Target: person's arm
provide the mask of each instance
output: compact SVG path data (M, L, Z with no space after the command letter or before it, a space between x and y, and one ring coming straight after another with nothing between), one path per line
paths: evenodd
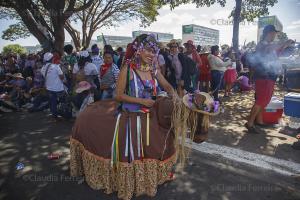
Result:
M144 106L151 107L154 103L155 102L151 99L147 99L132 97L125 94L124 92L126 88L127 78L128 65L123 65L121 68L121 69L117 83L116 90L116 95L115 100L121 102L125 102L139 104L146 105ZM128 81L130 81L129 79Z
M60 67L59 66L58 64L57 66L57 70L59 77L61 80L62 82L64 80L64 76L62 71Z

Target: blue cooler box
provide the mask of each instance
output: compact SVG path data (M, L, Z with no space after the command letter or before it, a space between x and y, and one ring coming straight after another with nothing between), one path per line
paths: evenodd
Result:
M292 117L300 118L300 93L289 93L284 96L284 111L285 115Z

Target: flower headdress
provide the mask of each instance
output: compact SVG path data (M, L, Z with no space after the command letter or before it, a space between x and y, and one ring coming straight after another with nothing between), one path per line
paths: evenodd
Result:
M141 66L141 61L140 54L143 50L151 48L154 52L156 59L153 59L153 64L152 62L153 69L155 69L157 64L157 58L160 50L157 42L154 35L152 34L143 34L139 36L132 42L132 43L128 45L125 56L126 62L127 64L134 63L134 64L136 68L140 68Z

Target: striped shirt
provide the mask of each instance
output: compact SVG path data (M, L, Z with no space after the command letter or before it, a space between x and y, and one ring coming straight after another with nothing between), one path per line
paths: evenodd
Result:
M100 85L102 84L108 86L113 89L116 88L116 82L117 82L120 71L117 65L113 64L112 65L108 70L103 76L104 77L100 78ZM101 74L101 71L100 72Z

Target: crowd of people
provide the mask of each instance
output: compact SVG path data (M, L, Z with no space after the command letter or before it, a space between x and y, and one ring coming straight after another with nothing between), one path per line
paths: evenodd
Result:
M82 110L86 103L90 103L94 101L109 99L115 97L115 92L116 84L125 53L122 47L117 48L115 52L111 45L105 45L103 51L95 44L88 50L83 50L79 52L74 51L73 45L65 45L63 56L58 52L40 52L35 54L23 55L17 55L11 54L1 57L0 86L0 111L7 112L27 110L30 112L40 111L49 108L54 118L61 116L66 117L76 116L78 111ZM230 48L221 55L218 46L211 47L211 52L198 46L196 47L191 40L183 44L184 48L175 40L171 40L165 47L161 42L158 49L160 49L157 61L157 67L181 97L187 92L192 92L197 90L209 92L211 87L214 99L220 101L218 93L220 88L226 88L224 97L230 96L231 89L237 78L235 53ZM247 82L240 81L245 84L242 88L250 88Z
M53 119L57 122L61 117L68 118L77 117L70 140L70 168L72 176L85 176L87 183L93 188L105 189L106 193L118 192L118 197L122 199L131 199L134 194L138 195L145 194L152 196L156 195L157 186L173 179L173 166L179 156L180 162L185 160L185 139L189 138L198 143L205 141L209 125L209 117L217 114L224 98L230 98L232 90L241 92L255 89L255 101L248 120L245 126L249 133L258 133L256 126L265 127L261 117L262 111L271 100L275 82L279 74L276 68L278 55L294 41L289 40L283 44L274 46L273 41L277 32L274 26L266 26L264 30L262 40L257 46L256 53L251 55L256 59L247 58L239 52L234 52L233 48L222 50L216 45L209 49L195 46L193 41L189 40L181 46L176 40L172 40L165 46L157 41L153 35L142 34L131 43L127 45L126 52L120 46L115 52L111 45L105 45L102 52L96 44L90 48L76 52L71 45L65 45L63 56L58 52L42 52L35 54L15 56L9 55L1 58L0 106L1 112L21 111L26 109L30 112L40 111L49 108ZM294 144L295 149L299 149L299 142ZM224 90L224 96L220 95L220 90Z

